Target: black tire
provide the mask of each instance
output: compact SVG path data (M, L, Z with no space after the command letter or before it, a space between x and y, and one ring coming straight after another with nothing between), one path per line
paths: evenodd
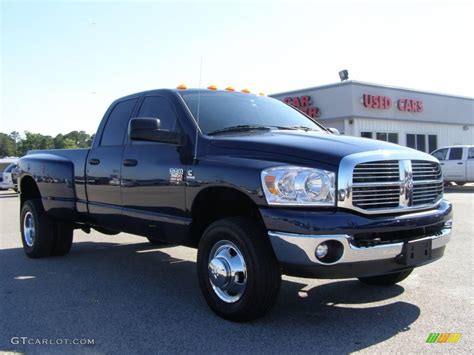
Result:
M71 247L73 234L73 229L71 225L60 222L56 222L47 215L39 199L25 201L21 209L20 225L22 242L25 254L29 257L34 258L40 258L44 257L64 255L68 253ZM27 227L33 227L33 232L31 235L31 229ZM25 220L28 215L28 221Z
M218 315L229 320L239 322L254 320L268 313L275 303L278 297L281 281L280 268L276 259L271 245L266 235L264 228L253 219L241 217L221 219L213 223L205 230L199 244L197 262L197 271L200 288L209 307ZM224 301L213 288L208 271L211 251L220 243L224 243L235 246L240 253L239 257L245 261L245 287L237 300L229 301ZM237 273L232 280L238 283ZM230 258L235 257L229 252Z
M22 242L24 251L28 257L35 258L47 257L50 256L53 249L55 239L54 226L53 221L47 216L39 199L27 200L23 205L21 211L20 225Z
M51 255L56 256L63 256L69 253L72 245L73 239L73 228L70 223L62 222L53 222L55 225L55 237L53 249Z
M148 240L150 244L158 246L165 245L169 245L169 243L152 237L147 237Z
M463 182L460 182L456 181L455 184L459 186L463 186L467 183Z
M360 277L359 280L363 283L368 285L381 286L391 286L396 284L402 281L408 277L412 273L413 269L409 270L390 274L368 277Z

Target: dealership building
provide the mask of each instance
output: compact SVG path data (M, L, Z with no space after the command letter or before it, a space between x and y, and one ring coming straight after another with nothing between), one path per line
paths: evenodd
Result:
M269 95L296 107L317 120L327 127L337 128L341 134L383 140L414 148L426 152L431 152L440 147L461 144L474 144L474 99L465 97L413 90L354 81L344 81L339 83L291 91Z

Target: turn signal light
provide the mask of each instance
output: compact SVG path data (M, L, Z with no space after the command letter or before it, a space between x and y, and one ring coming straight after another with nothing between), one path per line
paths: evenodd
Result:
M247 93L250 93L250 90L247 88L245 88L241 90L241 92L249 94Z
M184 90L188 89L187 88L187 86L185 84L181 84L177 86L177 89Z
M209 85L207 88L207 89L212 90L217 90L217 86L215 85Z
M227 91L235 91L234 87L230 86L229 86L224 89Z

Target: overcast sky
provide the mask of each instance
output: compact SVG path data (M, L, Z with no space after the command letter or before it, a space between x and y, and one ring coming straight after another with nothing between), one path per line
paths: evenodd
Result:
M338 70L348 69L351 79L396 86L474 97L473 53L474 15L473 1L444 1L349 2L247 1L205 1L197 2L171 1L137 2L3 1L1 7L1 104L0 131L5 132L28 130L45 134L67 133L72 130L84 130L93 134L109 103L120 96L148 89L174 87L182 82L196 88L199 83L199 60L203 58L202 85L248 87L255 92L271 93L338 82Z

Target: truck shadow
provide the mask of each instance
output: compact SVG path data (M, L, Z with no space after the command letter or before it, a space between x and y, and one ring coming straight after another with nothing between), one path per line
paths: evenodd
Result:
M356 281L332 281L309 289L300 279L284 279L280 298L272 313L260 320L244 324L233 323L220 319L209 310L201 295L196 277L195 262L173 258L165 248L158 249L146 243L131 244L76 242L69 256L34 260L26 258L20 248L0 250L0 276L2 307L0 349L33 352L63 351L124 352L218 352L222 351L251 353L272 352L353 352L384 341L408 329L421 313L417 306L397 300L389 301L405 292L403 287L376 288L362 285ZM16 336L27 336L33 338L64 339L87 338L95 339L95 345L70 347L22 345L11 345L10 338ZM195 252L189 249L190 260L195 257Z
M447 194L452 193L474 193L474 185L470 184L471 185L460 186L450 185L452 186L447 186L444 188L444 192Z

